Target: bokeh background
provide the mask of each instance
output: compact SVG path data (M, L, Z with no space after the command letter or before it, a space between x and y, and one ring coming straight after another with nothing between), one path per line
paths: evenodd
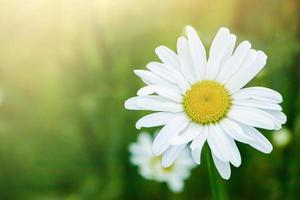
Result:
M43 0L0 0L0 86L2 99L0 109L0 200L31 200L156 199L211 199L211 195L206 164L202 165L193 170L191 178L186 181L185 191L179 194L174 194L169 191L165 184L144 180L129 162L128 144L136 140L138 132L134 127L135 121L145 113L125 110L123 106L124 100L135 95L136 90L144 84L133 74L132 69L143 68L149 61L158 60L154 52L155 47L162 44L175 49L177 37L183 33L186 24L196 27L207 48L219 26L226 26L238 35L239 42L245 39L251 40L254 48L264 50L268 56L267 66L251 84L266 86L280 91L284 98L283 108L289 119L285 127L291 133L291 143L278 147L274 143L274 151L269 155L265 155L245 145L238 144L241 151L243 163L239 168L232 168L232 178L224 183L227 191L228 199L298 199L300 194L300 72L300 0L214 0L210 1L152 0ZM266 130L265 135L272 141L272 132Z

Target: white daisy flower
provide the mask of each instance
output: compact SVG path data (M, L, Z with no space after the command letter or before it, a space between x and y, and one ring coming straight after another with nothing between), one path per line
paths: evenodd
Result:
M133 143L129 146L129 150L131 154L131 163L139 167L139 172L145 179L152 180L160 182L166 182L169 188L174 192L181 192L184 187L184 180L188 178L190 174L191 169L195 167L196 165L188 154L187 147L170 166L166 168L162 167L161 162L162 157L153 155L151 148L153 140L150 134L144 132L139 135L137 143ZM170 147L168 151L172 149Z
M229 179L231 172L230 163L237 167L241 165L241 156L234 140L250 145L261 152L268 153L272 152L272 145L256 128L271 130L278 130L286 122L286 118L279 103L282 103L282 96L277 92L271 89L263 87L243 87L260 72L266 63L267 57L264 52L251 49L251 44L247 41L241 42L235 49L236 37L226 28L220 28L213 41L207 57L205 49L195 30L188 25L187 29L187 37L179 37L177 44L177 54L165 46L159 46L155 51L162 62L151 62L146 66L148 70L135 70L134 73L142 79L147 85L139 90L136 97L128 99L125 103L126 108L132 110L148 110L157 112L144 116L136 122L136 128L163 126L153 142L152 151L156 155L170 156L166 150L170 147L177 149L189 144L194 161L200 165L200 156L203 145L207 141L211 151L214 163L221 176L225 179ZM171 162L162 164L167 167Z

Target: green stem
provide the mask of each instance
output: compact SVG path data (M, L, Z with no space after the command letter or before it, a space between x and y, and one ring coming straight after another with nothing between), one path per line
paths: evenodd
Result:
M219 176L214 166L214 165L210 152L209 148L207 146L206 151L206 157L207 165L209 173L210 182L211 186L212 194L214 200L226 200L227 198L225 188L225 186L223 182Z

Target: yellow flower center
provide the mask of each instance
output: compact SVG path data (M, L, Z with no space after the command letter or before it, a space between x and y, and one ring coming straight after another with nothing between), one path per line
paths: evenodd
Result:
M184 105L184 109L186 113L194 122L205 125L206 124L215 123L219 121L225 117L231 105L231 100L228 92L225 87L221 84L214 81L208 80L203 80L205 81L200 81L192 85L191 89L186 92L183 103Z

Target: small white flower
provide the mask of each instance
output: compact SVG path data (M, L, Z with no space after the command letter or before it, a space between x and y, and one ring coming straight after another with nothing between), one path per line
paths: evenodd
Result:
M291 134L289 130L290 129L284 128L283 129L276 131L275 130L273 135L272 133L272 140L274 144L275 145L279 147L283 148L289 144L291 140Z
M247 41L243 41L235 48L236 36L226 28L220 28L213 41L207 57L205 49L195 30L188 25L187 30L187 37L179 37L177 44L177 54L165 46L158 47L155 51L162 62L151 62L146 66L148 70L134 70L135 74L141 78L147 85L139 90L136 97L128 99L125 103L125 108L133 110L148 110L157 112L143 117L135 123L137 128L146 127L164 126L153 141L152 150L155 155L163 155L163 160L170 161L162 163L166 167L172 164L168 151L169 147L180 149L189 144L193 160L200 165L201 150L206 140L211 151L213 160L221 176L225 179L229 179L231 172L230 163L237 167L241 165L241 156L234 140L247 144L264 153L270 153L273 145L255 128L261 128L269 130L278 130L286 122L286 118L279 103L283 102L282 97L277 91L263 87L252 87L242 88L257 75L266 64L267 57L264 52L251 49L251 44Z
M153 140L150 134L144 132L140 134L136 143L132 143L129 147L129 150L131 154L131 163L139 167L139 172L145 179L158 181L159 182L166 182L170 189L174 192L179 192L183 190L184 186L184 180L188 178L190 174L191 169L195 167L195 165L193 161L189 155L187 150L184 150L178 158L174 162L172 165L167 168L163 168L161 164L161 156L156 156L152 154L151 148ZM170 148L166 151L172 151L172 148Z

